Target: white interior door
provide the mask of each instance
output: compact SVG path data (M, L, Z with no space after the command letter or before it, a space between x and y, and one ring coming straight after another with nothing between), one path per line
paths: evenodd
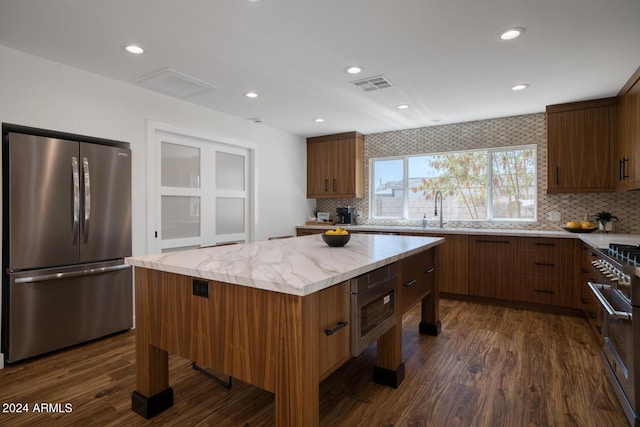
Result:
M165 252L190 249L230 242L243 242L251 240L251 171L250 150L199 138L164 132L156 132L155 151L156 162L155 166L156 197L154 202L155 208L155 227L151 252Z

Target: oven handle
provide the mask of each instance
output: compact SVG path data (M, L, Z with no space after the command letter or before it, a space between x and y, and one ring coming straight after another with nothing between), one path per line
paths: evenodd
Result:
M604 296L600 290L601 289L611 289L611 286L607 285L599 284L595 284L590 281L587 283L592 292L607 312L609 316L621 319L625 319L632 320L632 313L628 312L615 310Z

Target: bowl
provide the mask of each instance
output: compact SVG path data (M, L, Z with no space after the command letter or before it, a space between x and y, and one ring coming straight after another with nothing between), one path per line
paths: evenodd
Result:
M575 228L561 227L565 230L572 233L591 233L598 229L597 227L593 228L586 229L580 228Z
M351 234L341 235L327 235L326 233L322 233L322 238L326 244L332 247L341 247L345 245L351 239Z

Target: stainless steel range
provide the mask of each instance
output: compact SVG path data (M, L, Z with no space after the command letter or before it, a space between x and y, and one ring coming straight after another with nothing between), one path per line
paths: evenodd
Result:
M597 281L587 283L602 307L603 324L602 331L604 342L602 354L605 368L619 400L631 425L635 427L640 427L640 416L637 412L640 408L640 246L611 244L609 248L597 249L597 257L592 263L595 269Z

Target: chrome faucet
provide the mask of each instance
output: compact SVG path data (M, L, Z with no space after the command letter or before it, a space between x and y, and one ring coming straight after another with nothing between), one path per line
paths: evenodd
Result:
M435 210L434 215L438 216L438 206L437 202L438 198L438 195L440 195L440 207L439 222L439 226L440 228L444 228L443 223L443 207L442 205L443 201L443 197L441 191L437 191L435 195L434 202L435 200Z

